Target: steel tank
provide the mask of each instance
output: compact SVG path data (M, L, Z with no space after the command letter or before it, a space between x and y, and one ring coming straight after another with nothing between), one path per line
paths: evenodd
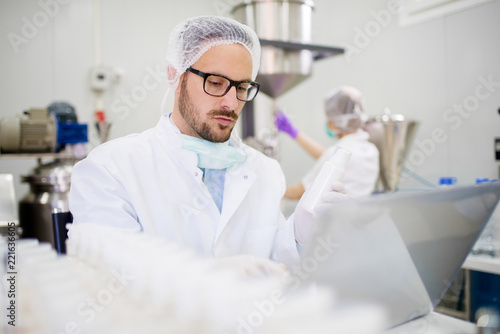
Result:
M312 36L312 13L315 5L309 0L247 0L233 8L232 13L235 20L247 25L257 32L259 39L299 43L310 43ZM292 88L310 76L314 59L313 54L310 50L291 50L263 44L262 49L260 70L256 80L261 84L261 91L270 96L275 98Z
M19 201L19 223L23 230L22 238L36 238L42 241L49 242L54 245L53 229L52 224L52 215L53 209L58 209L63 212L69 211L69 192L71 175L75 161L71 159L57 159L51 162L43 164L39 161L39 165L33 169L30 175L22 176L22 182L30 183L30 191Z
M371 142L375 144L379 151L380 157L380 169L379 180L384 191L396 191L403 168L404 160L407 155L419 125L417 121L409 119L400 114L393 114L387 113L387 114L376 116L368 120L365 125L365 130L369 133Z

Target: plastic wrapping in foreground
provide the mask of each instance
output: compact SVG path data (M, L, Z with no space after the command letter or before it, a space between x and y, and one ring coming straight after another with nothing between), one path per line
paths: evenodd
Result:
M304 195L305 197L302 206L305 210L314 215L317 204L320 203L322 195L326 192L330 190L331 186L334 181L341 181L345 173L345 169L351 157L352 153L344 148L339 146L337 146L335 151L331 157L323 165L320 171L316 177L311 187Z

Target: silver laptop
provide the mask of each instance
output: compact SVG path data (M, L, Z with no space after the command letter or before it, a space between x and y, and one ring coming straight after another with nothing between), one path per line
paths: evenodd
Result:
M500 182L474 186L457 186L429 191L389 193L334 204L320 219L314 235L306 246L302 259L304 265L327 251L330 256L317 258L318 265L309 277L314 281L332 287L339 304L357 302L373 302L384 306L389 313L389 327L396 326L431 312L444 295L493 212L500 196Z

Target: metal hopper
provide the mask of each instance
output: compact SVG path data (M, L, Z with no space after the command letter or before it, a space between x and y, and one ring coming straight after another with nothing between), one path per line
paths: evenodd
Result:
M418 122L406 119L403 115L397 114L386 114L369 119L366 124L366 129L370 135L370 141L376 145L380 154L380 170L379 181L385 191L396 191L403 167L404 160L412 143L416 130L418 126Z
M313 61L334 55L343 53L345 49L320 46L310 44L311 39L312 14L314 3L309 0L247 0L233 8L232 13L234 18L255 30L260 40L262 48L261 64L256 81L261 84L261 91L275 99L311 76Z
M246 0L232 8L232 14L234 19L249 26L257 33L262 47L260 68L256 79L261 85L261 91L272 98L274 106L272 112L276 112L276 99L311 76L313 61L344 53L344 48L329 47L310 44L311 36L313 2L309 0ZM247 103L243 115L243 138L250 145L270 156L276 158L278 157L278 133L275 129L265 136L260 138L255 138L253 103Z

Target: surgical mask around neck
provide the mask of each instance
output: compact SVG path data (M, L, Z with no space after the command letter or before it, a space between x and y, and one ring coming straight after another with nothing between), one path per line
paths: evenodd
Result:
M198 157L198 168L223 169L242 162L246 160L246 154L243 149L230 146L226 143L216 143L190 136L180 134L181 138L181 147L188 150L196 153Z

